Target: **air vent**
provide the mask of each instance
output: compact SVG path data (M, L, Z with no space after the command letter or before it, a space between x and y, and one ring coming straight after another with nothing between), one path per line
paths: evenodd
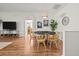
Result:
M53 9L58 9L62 6L59 4L55 4L53 7Z

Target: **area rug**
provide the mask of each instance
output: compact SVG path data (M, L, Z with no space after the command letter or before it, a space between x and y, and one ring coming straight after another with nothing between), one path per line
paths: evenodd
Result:
M13 43L11 42L0 42L0 49L2 49L6 47L11 44Z

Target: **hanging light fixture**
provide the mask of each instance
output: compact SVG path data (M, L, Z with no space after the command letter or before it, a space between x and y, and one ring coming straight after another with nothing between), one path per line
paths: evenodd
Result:
M42 16L43 19L47 19L48 17L48 12L44 12L43 11Z
M43 16L43 19L47 19L48 17L47 16Z

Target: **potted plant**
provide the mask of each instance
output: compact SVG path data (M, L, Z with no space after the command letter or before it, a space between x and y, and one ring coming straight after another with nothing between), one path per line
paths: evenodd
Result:
M54 36L55 33L55 29L56 31L57 27L58 24L56 20L51 19L51 21L50 26Z

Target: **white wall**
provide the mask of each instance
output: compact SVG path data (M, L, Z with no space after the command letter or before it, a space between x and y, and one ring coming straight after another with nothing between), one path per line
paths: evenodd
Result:
M79 24L78 26L79 22L79 19L78 21L79 17L79 4L68 4L67 6L56 13L54 17L58 20L59 24L59 26L58 30L62 30L60 29L64 30L65 29L67 31L79 31ZM65 16L68 16L70 18L70 22L69 25L65 26L63 26L61 22L62 22L62 18Z
M41 12L36 13L32 14L35 16L34 26L36 27L34 27L35 29L33 30L38 31L46 31L51 30L50 27L50 25L46 27L43 26L43 20L45 20L41 17L44 16L42 14L44 13ZM37 28L37 21L41 21L42 23L42 28ZM50 22L51 17L49 12L47 12L48 14L48 18L47 19L49 20L49 24Z
M21 36L25 35L24 34L24 28L23 30L24 26L23 28L24 24L24 20L22 19L24 19L22 15L20 15L21 13L20 14L15 12L0 12L0 16L2 19L2 21L16 21L17 23L17 30L19 30L20 37Z
M17 28L19 31L20 36L24 36L25 32L24 26L25 22L24 20L32 19L33 21L33 29L34 31L38 31L39 30L39 31L43 30L41 31L46 30L50 30L50 29L49 25L48 27L43 27L40 29L37 29L37 21L42 21L43 22L42 16L42 12L0 12L0 18L4 21L15 21L19 24L17 24ZM49 18L51 17L48 17L48 20L51 20Z
M64 49L63 52L65 52L65 43L67 43L68 40L67 39L65 39L65 31L79 31L79 4L68 4L66 7L61 9L61 10L58 11L57 13L54 15L55 19L57 19L59 23L58 28L57 30L62 31L63 32L63 41L64 41L64 44L63 47L64 47ZM64 16L68 16L70 18L69 24L67 26L64 26L62 25L62 19ZM76 47L73 45L73 46L69 46L70 48L74 49L73 51L75 53L73 55L76 54L75 51L78 51L78 50L76 50L76 48L78 48L78 46L76 46ZM71 45L72 41L74 41L74 43L75 45L79 45L79 44L76 44L76 42L78 42L78 40L76 40L75 39L73 40L73 39L69 39L69 40L72 40L69 43ZM75 38L79 39L79 37L77 37L75 36ZM66 52L68 52L68 50ZM72 53L70 53L72 55ZM67 40L67 41L64 40ZM75 50L74 47L75 47ZM71 36L71 35L70 35ZM75 41L74 40L75 40Z

